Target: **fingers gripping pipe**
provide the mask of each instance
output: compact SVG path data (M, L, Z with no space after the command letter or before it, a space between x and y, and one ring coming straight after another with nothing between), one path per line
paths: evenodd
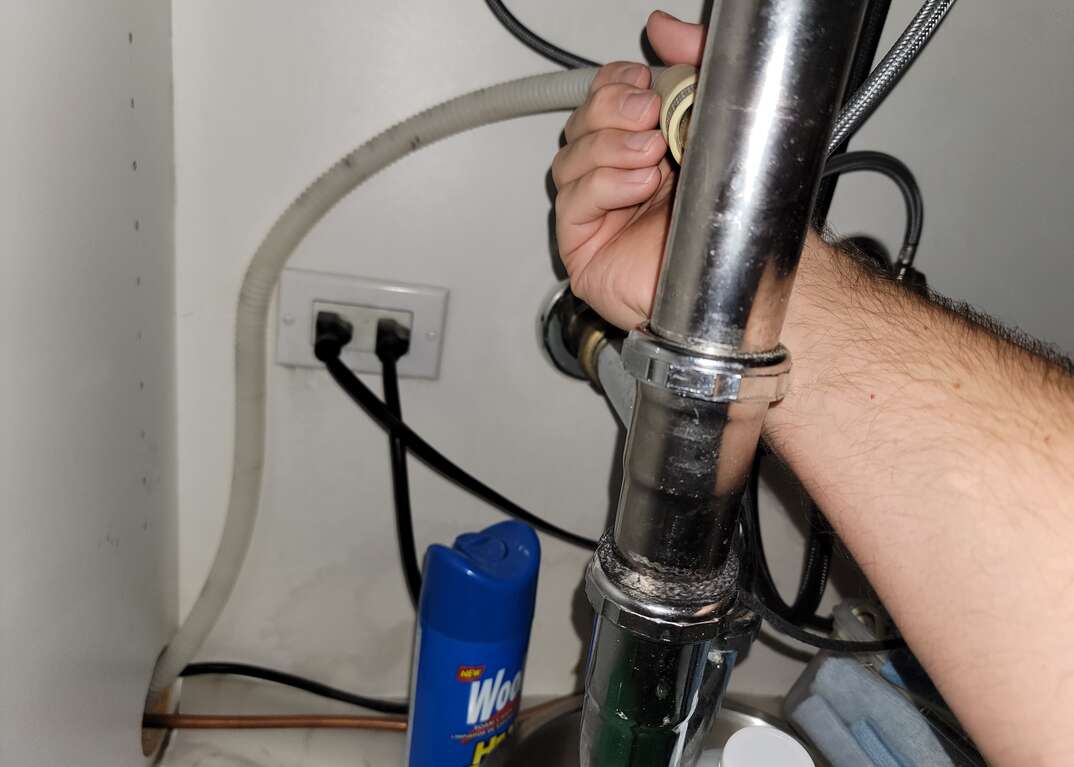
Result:
M621 349L624 368L638 380L624 458L624 479L614 528L602 542L587 574L587 590L599 617L587 675L581 749L582 763L591 767L692 765L734 663L735 642L752 629L736 610L737 568L735 541L739 503L769 403L783 396L790 359L779 341L786 306L863 13L865 0L739 0L714 4L700 79L696 85L669 237L649 325L631 333ZM659 76L655 87L685 93L685 73L671 68ZM661 117L671 125L684 117L683 102L666 106ZM669 143L684 133L672 128Z

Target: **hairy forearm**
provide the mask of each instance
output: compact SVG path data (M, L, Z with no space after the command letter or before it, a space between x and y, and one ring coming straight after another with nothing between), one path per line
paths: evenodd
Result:
M783 336L793 358L791 392L769 412L765 438L798 475L856 557L914 649L971 733L996 764L1074 764L1074 733L1066 719L1074 704L1074 380L1062 368L992 333L974 321L879 277L814 238L805 250Z

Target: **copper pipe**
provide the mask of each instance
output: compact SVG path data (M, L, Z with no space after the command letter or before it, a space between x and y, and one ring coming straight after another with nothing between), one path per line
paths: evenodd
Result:
M400 717L347 716L329 715L243 715L146 714L143 718L143 727L154 729L353 729L405 732L407 727L407 719Z
M142 727L146 729L203 729L207 730L226 729L354 729L405 732L407 728L407 719L403 717L356 716L336 715L211 715L146 713L143 717ZM539 704L520 712L518 719L523 721L555 709L566 701L579 699L578 695L569 695Z

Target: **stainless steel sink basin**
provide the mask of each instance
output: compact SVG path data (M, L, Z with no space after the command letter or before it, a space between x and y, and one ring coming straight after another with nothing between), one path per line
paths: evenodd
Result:
M518 725L514 736L502 746L486 764L490 767L579 767L578 753L581 695L543 708L528 717ZM783 724L728 696L725 701L706 743L706 748L722 748L730 736L739 729L751 726L767 726L787 730ZM814 757L818 767L822 763Z

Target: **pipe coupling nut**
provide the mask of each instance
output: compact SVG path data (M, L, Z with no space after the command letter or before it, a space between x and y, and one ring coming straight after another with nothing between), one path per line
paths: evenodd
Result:
M587 570L586 579L586 592L596 614L633 633L661 642L686 643L710 639L720 634L726 627L727 618L736 608L738 588L739 556L734 551L721 568L707 577L699 577L695 574L665 572L628 561L616 548L612 536L609 532L602 539Z
M646 325L630 333L622 347L622 361L626 371L643 383L664 388L681 396L715 402L751 401L756 402L776 402L785 396L789 382L790 354L782 344L770 352L713 354L686 349L670 343L652 333Z

